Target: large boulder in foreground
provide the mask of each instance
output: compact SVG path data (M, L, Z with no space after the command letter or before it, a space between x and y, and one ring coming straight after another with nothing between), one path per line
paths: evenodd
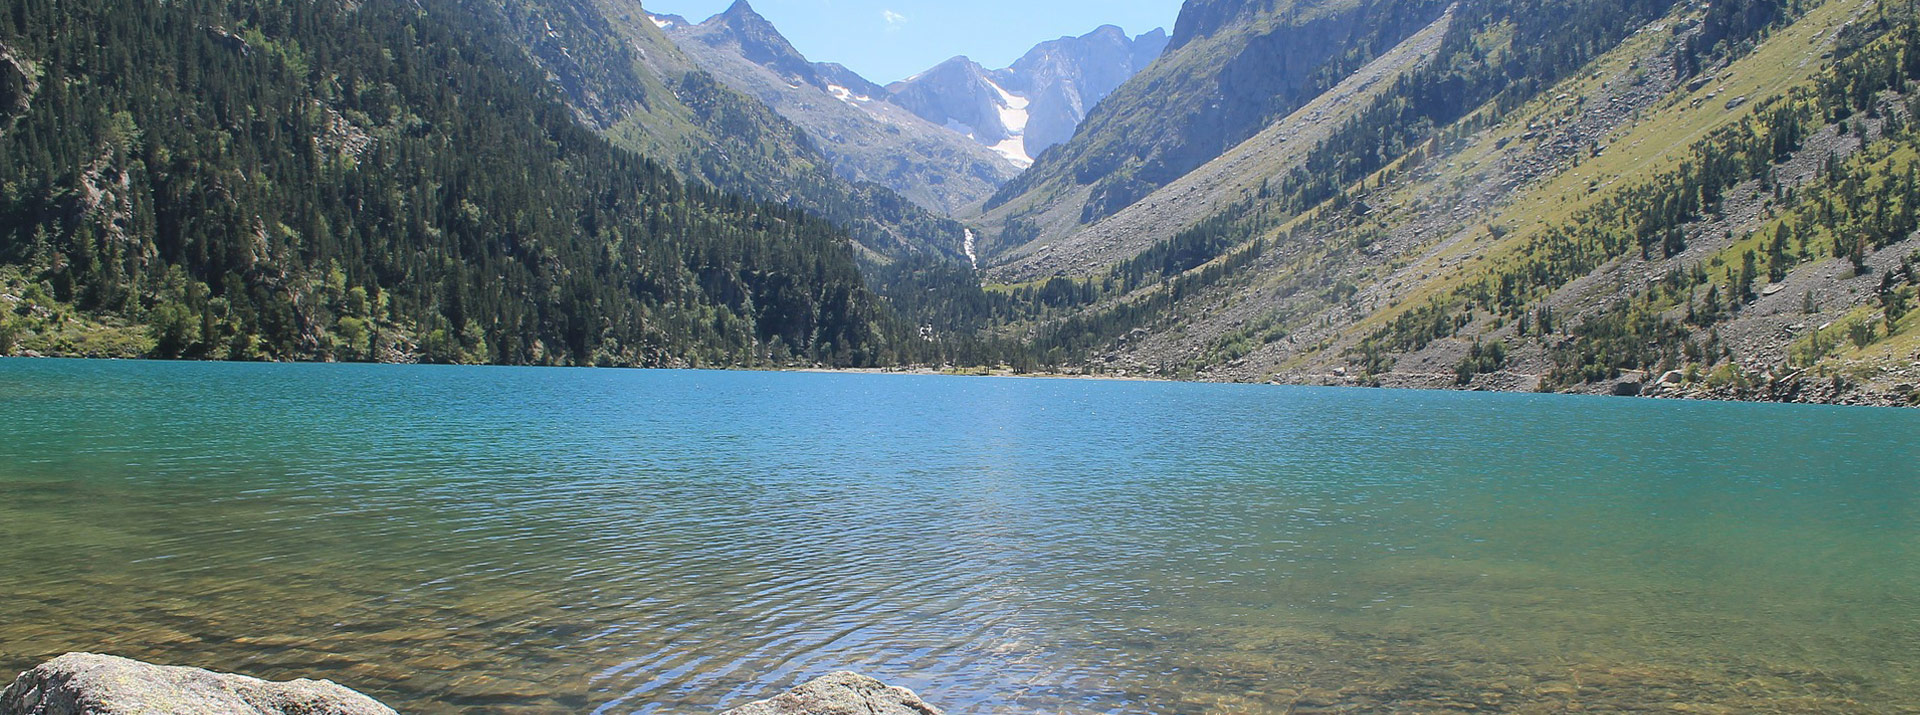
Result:
M845 671L832 673L810 681L786 693L773 698L752 703L728 711L721 715L942 715L940 710L922 700L914 693L906 688L890 686L869 677Z
M396 715L394 710L362 694L329 681L300 680L277 682L186 667L157 666L119 657L70 652L22 674L0 694L0 715L157 715L161 714L282 715Z

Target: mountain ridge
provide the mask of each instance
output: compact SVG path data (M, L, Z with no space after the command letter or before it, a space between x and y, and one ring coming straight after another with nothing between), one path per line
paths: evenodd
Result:
M1586 393L1857 404L1912 404L1920 399L1920 336L1914 316L1920 237L1907 205L1920 205L1920 184L1900 177L1920 165L1920 136L1913 132L1920 37L1914 18L1853 0L1795 3L1754 0L1712 4L1504 0L1453 8L1440 43L1420 42L1422 62L1393 62L1408 43L1373 60L1399 66L1310 134L1291 117L1117 212L1152 217L1101 236L1101 220L1042 233L1008 220L1016 239L987 246L989 280L1060 298L1052 314L1018 324L1040 348L1080 355L1091 372L1227 381ZM1189 8L1222 20L1208 31L1184 33L1190 49L1260 22L1261 6L1218 1Z
M1031 166L1034 156L1071 138L1092 107L1159 56L1166 43L1166 32L1158 29L1132 37L1115 25L1104 25L1084 35L1064 37L1039 43L1006 68L991 71L962 54L887 87L891 100L932 123L944 125L994 149L1021 166Z
M883 185L939 214L954 215L975 204L1017 173L1017 168L996 153L885 101L884 90L840 65L812 62L799 53L770 22L753 10L749 3L738 1L725 12L694 25L671 23L665 33L701 67L733 89L756 99L806 131L844 179Z
M758 200L791 205L832 222L850 233L864 261L885 264L915 254L959 259L965 230L958 224L922 211L885 188L850 181L838 175L809 135L752 98L736 93L704 73L662 33L658 24L626 0L501 0L473 6L476 12L497 14L491 22L510 33L563 93L582 121L622 146L667 164L685 179Z
M0 239L0 354L26 344L99 354L256 359L424 360L586 364L931 364L1221 381L1523 391L1860 404L1920 403L1920 16L1864 0L1191 0L1161 55L1098 102L1070 138L957 222L936 216L883 186L846 179L808 128L703 68L696 44L788 106L885 107L898 95L801 56L743 2L701 31L623 0L426 0L424 15L395 0L366 0L367 12L433 38L436 47L373 52L355 17L325 3L262 11L262 26L225 20L148 23L173 34L152 56L214 68L210 93L169 83L191 73L95 75L116 53L151 39L109 13L65 54L0 20L0 150L10 154L0 205L14 227ZM938 67L971 85L980 130L1022 98L1027 138L1043 87L959 58ZM238 82L283 135L215 121L207 106ZM986 146L912 116L956 152L1001 161ZM305 12L358 44L301 35L284 13ZM341 62L364 62L355 93L320 80ZM459 76L423 78L385 65L396 55L414 73L444 61ZM375 209L338 210L344 178ZM1059 46L1035 48L1027 67L1051 62ZM210 9L148 5L140 15ZM1098 27L1110 50L1125 32Z
M1075 136L989 198L979 222L999 232L987 242L989 255L1029 245L1041 246L1115 213L1203 165L1329 89L1351 73L1437 19L1450 3L1437 0L1320 0L1189 4L1163 58L1125 83L1091 112ZM1237 21L1208 26L1212 13L1224 13Z
M1002 252L990 272L995 280L1014 282L1038 280L1063 272L1072 273L1087 265L1108 265L1133 255L1260 190L1268 174L1254 167L1282 167L1294 165L1338 124L1358 114L1364 106L1404 74L1434 59L1451 17L1451 11L1394 49L1386 52L1323 94L1202 166L1111 215L1046 244L1044 250L1032 243Z

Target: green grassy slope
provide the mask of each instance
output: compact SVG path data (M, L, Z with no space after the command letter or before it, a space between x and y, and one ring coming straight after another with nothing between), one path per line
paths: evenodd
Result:
M1097 325L1158 302L1128 323L1145 329L1117 342L1109 330L1082 341L1094 366L1220 379L1607 392L1668 377L1673 383L1648 389L1666 394L1822 401L1900 400L1916 372L1903 310L1916 243L1905 220L1910 81L1898 69L1914 55L1898 39L1908 26L1867 3L1836 0L1774 8L1791 22L1706 46L1699 38L1726 25L1710 11L1686 6L1638 29L1617 46L1523 104L1489 103L1311 207L1287 206L1281 189L1230 210L1201 255L1158 283L1094 305L1074 320ZM1789 249L1774 239L1787 224Z

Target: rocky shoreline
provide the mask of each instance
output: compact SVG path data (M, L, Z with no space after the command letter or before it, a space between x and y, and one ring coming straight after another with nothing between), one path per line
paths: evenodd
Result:
M156 665L114 656L89 653L69 653L22 673L0 695L0 715L270 715L397 715L395 710L361 693L327 680L270 681L188 667ZM906 688L887 685L869 677L843 671L824 675L782 694L727 711L721 715L943 715Z
M1920 390L1909 382L1861 381L1839 376L1759 370L1743 371L1726 380L1697 379L1677 370L1659 374L1629 371L1614 380L1581 385L1574 389L1548 393L1678 400L1904 408L1920 407ZM1475 376L1469 384L1460 385L1453 374L1389 373L1367 377L1343 375L1291 375L1275 378L1270 384L1397 389L1527 393L1540 392L1541 376L1516 372L1499 372Z
M1920 388L1909 382L1865 381L1799 374L1781 376L1765 370L1742 372L1742 379L1726 385L1713 385L1703 381L1676 381L1672 374L1658 377L1631 372L1614 381L1582 385L1577 389L1551 393L1713 401L1880 407L1920 407ZM1457 385L1454 374L1393 372L1367 377L1338 373L1286 373L1269 376L1263 384L1298 386L1525 393L1540 392L1541 376L1517 372L1499 372L1480 375L1467 385ZM1261 380L1209 375L1178 378L1123 371L1102 372L1016 371L1006 368L962 368L920 365L877 368L713 368L729 371L1026 378L1041 379L1081 379L1144 382L1188 382L1210 384L1262 384ZM91 355L45 355L31 352L2 357L49 359L123 359Z

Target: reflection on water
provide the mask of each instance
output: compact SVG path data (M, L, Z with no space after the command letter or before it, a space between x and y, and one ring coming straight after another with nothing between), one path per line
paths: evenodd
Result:
M66 650L92 650L275 677L332 677L412 712L705 712L751 700L830 670L850 668L919 690L954 713L1564 712L1645 709L1706 712L1920 712L1920 418L1904 411L1228 386L916 377L348 366L209 365L0 360L0 666L14 671Z

